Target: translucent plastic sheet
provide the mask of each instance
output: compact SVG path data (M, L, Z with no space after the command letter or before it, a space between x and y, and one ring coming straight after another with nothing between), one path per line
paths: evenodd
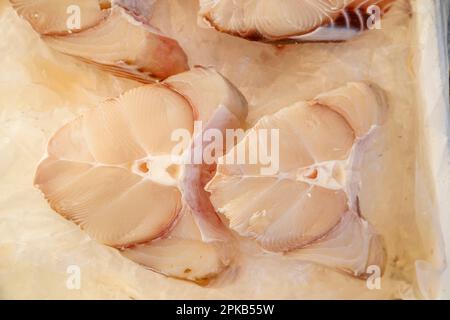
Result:
M243 255L239 262L238 273L226 274L213 285L205 287L169 278L143 268L121 256L118 252L91 239L76 226L53 212L38 190L31 185L36 165L41 160L49 137L62 125L106 98L115 96L139 84L133 81L116 78L48 48L25 21L19 18L6 0L0 0L1 53L0 90L0 298L56 298L221 299L234 298L312 299L317 298L407 299L449 297L450 275L446 269L445 254L449 255L450 205L449 201L448 74L444 1L420 0L398 0L399 5L383 19L382 29L366 33L347 43L328 43L274 46L236 38L197 26L197 0L158 1L152 21L161 31L177 40L189 56L191 65L213 65L241 90L250 104L249 127L262 117L300 100L306 100L351 81L373 81L385 90L389 104L388 121L365 157L362 172L360 201L361 211L384 238L389 261L379 289L370 290L366 282L321 266L262 256ZM67 286L69 266L79 266L81 271L81 289L72 290Z
M417 54L419 101L421 101L418 119L421 128L419 140L419 155L417 161L416 179L417 177L416 206L418 224L422 226L420 230L423 237L431 239L429 235L430 230L442 230L444 239L437 237L428 244L433 250L432 259L428 262L416 261L416 268L418 285L424 296L429 298L439 296L447 299L449 293L448 282L449 278L445 256L449 256L448 246L449 240L447 231L449 223L448 214L449 210L448 193L450 180L449 165L449 145L448 134L449 130L448 81L448 43L447 39L448 5L446 1L436 2L435 12L429 15L418 14L416 20L417 35L421 47ZM428 12L429 8L419 1L417 5L418 12ZM435 187L423 189L427 179L431 179L430 183ZM434 287L429 283L436 283ZM437 81L438 85L432 82Z

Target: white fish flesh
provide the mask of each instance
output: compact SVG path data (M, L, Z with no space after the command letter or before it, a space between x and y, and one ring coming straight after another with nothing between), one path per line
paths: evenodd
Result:
M184 71L188 70L187 58L183 50L175 40L167 37L149 24L146 16L152 4L144 1L129 1L123 0L115 2L93 0L61 1L56 2L49 0L11 0L14 7L21 16L26 19L48 45L59 52L76 57L86 62L94 65L117 76L128 78L146 83L150 83ZM72 27L71 17L67 11L70 6L78 6L80 18L79 26Z
M364 82L357 82L321 95L309 102L299 102L276 113L262 118L247 134L245 138L232 151L244 150L248 158L252 157L256 158L257 148L251 147L251 139L262 130L279 130L279 170L273 174L262 174L263 164L228 164L224 158L219 163L215 177L208 183L206 190L211 192L211 201L218 212L222 213L228 219L230 227L242 236L252 239L258 242L263 249L276 252L291 252L306 247L315 248L329 245L328 237L341 239L336 230L346 230L345 216L348 211L358 221L357 190L354 185L354 170L358 170L358 162L364 149L360 147L373 128L382 124L387 108L383 94L378 87ZM355 222L351 228L359 228L363 238L377 239L364 233L373 231L365 226L367 222ZM362 274L361 268L352 269L355 264L334 265L338 269L351 269L357 275ZM350 253L359 256L364 254L358 251ZM333 253L340 257L339 249ZM366 245L362 250L370 251ZM371 246L380 247L369 241ZM343 244L344 250L349 244ZM357 265L366 264L366 260Z
M194 280L204 279L222 270L230 254L215 251L227 246L205 243L199 236L206 226L214 226L218 235L225 230L215 212L208 211L209 197L201 186L206 184L203 173L212 168L183 163L181 156L172 152L179 142L171 138L174 130L183 130L191 136L194 132L194 121L198 119L198 114L212 114L211 119L205 119L209 126L217 125L217 129L233 128L245 122L247 103L233 86L213 69L196 68L186 73L179 75L177 79L183 78L187 86L194 79L188 91L179 87L177 92L167 84L153 84L130 90L120 97L105 102L61 128L50 140L46 156L37 169L35 183L55 211L77 224L93 238L104 244L125 250L124 254L151 268L172 276ZM216 95L197 104L202 94L206 89L215 91ZM154 252L159 252L161 247L168 247L168 256L153 259ZM174 248L191 248L193 252L186 252L184 257L176 256ZM179 265L165 264L164 259L179 261ZM228 107L226 98L239 103ZM191 149L189 144L180 152L188 154ZM211 238L220 239L220 235L214 237L212 229L208 229ZM208 263L198 263L198 254ZM200 76L205 77L203 81L195 82Z
M269 0L200 0L200 16L210 25L219 31L253 40L275 41L289 39L297 41L342 41L350 39L367 28L368 23L375 23L374 19L379 19L383 13L387 10L394 0L283 0L279 1ZM377 6L378 11L372 12L372 5Z

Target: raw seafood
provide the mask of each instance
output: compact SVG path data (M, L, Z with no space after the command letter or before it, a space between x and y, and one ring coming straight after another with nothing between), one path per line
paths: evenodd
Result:
M390 109L388 124L382 128L383 136L377 136L365 159L360 197L361 211L382 234L388 251L388 270L382 280L382 290L368 290L364 282L307 263L296 266L290 259L270 258L266 264L252 257L241 263L239 277L232 283L220 288L199 288L183 281L172 281L144 269L120 257L115 251L87 239L86 234L52 212L37 190L32 190L31 176L40 157L42 157L48 135L83 109L99 103L105 96L115 96L123 89L122 83L130 84L58 54L50 54L31 27L17 16L5 2L0 5L0 21L3 29L1 263L2 298L55 298L60 299L395 299L419 297L419 289L415 285L414 260L434 261L426 254L430 248L440 250L431 242L441 231L429 227L416 214L429 222L434 181L428 182L428 173L416 177L415 166L426 167L426 160L417 160L416 155L427 155L418 144L415 134L425 129L414 120L436 104L434 98L428 104L418 102L414 94L424 88L415 88L414 74L425 84L429 78L421 78L418 73L410 74L411 63L407 63L417 47L415 24L402 12L399 17L391 13L383 20L383 30L368 32L347 44L311 44L286 47L281 51L274 46L251 42L207 29L196 28L197 0L162 1L168 5L174 33L162 28L167 35L178 34L176 38L186 51L192 64L214 65L243 91L250 102L252 119L278 110L266 106L280 107L312 98L319 93L349 82L366 79L382 85L389 98ZM435 34L430 30L430 16L435 7L426 1L414 1L411 15L421 21L421 39L427 43L424 49L428 53L435 48L427 35ZM67 290L64 285L65 267L74 263L82 265L82 290ZM434 74L436 64L429 61L422 75ZM435 288L427 278L424 285ZM417 12L415 2L424 10ZM25 283L34 283L33 286L24 286Z
M187 57L176 41L163 35L159 31L148 24L146 19L151 3L140 1L136 2L123 0L114 2L94 0L61 1L56 2L48 0L10 0L20 16L26 19L48 45L60 52L75 57L99 67L118 76L124 77L147 83L160 79L164 79L172 75L188 70ZM80 16L77 26L77 20L71 21L71 14ZM68 10L72 7L79 8L73 13Z
M186 96L193 105L199 106L197 117L205 123L203 130L205 132L211 129L220 129L222 137L225 137L225 129L243 128L247 115L247 111L245 99L233 86L229 81L225 80L218 74L211 73L211 69L198 68L193 71L172 77L166 81L169 86ZM209 199L209 195L204 189L205 185L214 175L216 167L216 161L208 164L203 161L197 163L193 161L196 154L201 154L210 142L205 139L202 132L195 137L190 149L186 156L188 162L186 171L181 183L185 199L197 220L204 240L213 241L219 240L226 241L230 240L228 232L217 215ZM223 148L220 153L226 153L227 144L222 142ZM213 154L214 160L218 159L220 154ZM202 88L201 92L198 88Z
M264 40L271 41L287 39L292 39L298 41L337 41L348 40L367 28L367 23L377 23L372 19L379 19L382 13L387 10L393 0L290 0L275 1L271 0L266 1L254 0L200 0L200 16L217 30L253 40ZM379 15L370 18L371 5L378 5Z
M386 104L380 89L368 83L357 82L321 95L309 102L299 102L272 115L264 117L248 132L246 136L234 149L243 148L249 160L258 150L252 146L252 139L260 132L266 130L279 130L279 170L272 174L263 174L261 163L229 164L225 160L219 161L216 175L208 184L206 189L211 193L211 200L216 210L227 217L230 227L242 236L254 239L266 250L278 252L290 252L298 250L296 256L301 256L301 248L310 248L304 258L319 256L323 259L311 259L317 261L327 261L338 269L349 270L356 275L361 276L370 256L381 267L383 263L382 246L374 243L378 241L372 230L359 216L357 201L358 188L356 175L367 137L373 128L382 123L386 109ZM340 262L355 256L363 258L355 266L354 261ZM331 253L331 259L323 258L323 252ZM359 247L349 246L355 240ZM330 245L334 250L326 250ZM353 234L355 239L347 238ZM369 254L371 248L376 251Z
M123 255L140 264L146 266L151 269L165 274L172 277L190 280L202 284L206 284L215 276L219 274L227 267L230 262L227 249L223 247L223 244L218 242L208 242L203 241L200 231L196 224L192 214L187 210L184 212L180 213L180 217L173 229L168 236L149 243L140 244L123 250Z
M105 244L119 248L127 248L125 254L150 267L168 275L195 280L209 277L222 269L228 256L215 252L217 244L206 244L196 235L202 227L217 219L215 212L205 212L197 210L195 202L208 203L209 199L203 194L195 195L197 189L185 190L184 185L203 185L207 182L202 180L203 165L193 167L184 160L190 152L189 143L175 155L174 150L178 144L171 135L177 130L184 130L191 136L194 132L194 120L204 121L220 130L242 124L246 116L246 101L234 87L213 69L197 68L179 76L183 78L187 85L194 79L188 91L179 87L176 92L169 84L157 84L140 87L129 91L117 99L111 99L60 129L49 142L48 154L38 167L34 183L43 193L54 210L78 224L92 237ZM174 250L167 250L167 256L152 258L153 252L158 252L158 247L193 249L184 253L194 261L184 259ZM206 89L215 91L217 99L206 99L201 103L195 104ZM173 264L163 264L163 259L174 259L180 263L174 272ZM190 222L191 207L198 226ZM201 255L208 263L196 259L195 255ZM209 114L207 118L198 118L199 115ZM134 246L144 242L146 246ZM195 81L203 76L203 81Z

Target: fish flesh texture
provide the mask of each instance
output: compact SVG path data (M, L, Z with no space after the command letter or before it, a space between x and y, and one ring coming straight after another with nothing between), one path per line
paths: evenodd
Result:
M211 201L217 211L224 215L229 222L229 227L245 238L254 239L263 249L273 252L288 253L288 256L301 257L300 251L309 248L303 258L320 255L322 259L311 259L316 261L341 261L332 266L338 269L350 270L357 276L364 274L361 266L367 263L367 258L357 264L343 262L338 258L326 260L324 251L345 260L348 249L350 257L376 257L379 265L384 265L378 258L383 257L382 248L376 235L360 215L357 201L358 191L357 170L372 130L384 122L387 105L382 91L375 85L363 82L354 82L305 102L301 101L274 114L263 117L231 151L244 150L247 159L257 159L258 148L253 147L252 140L263 130L279 130L279 167L277 171L269 174L263 172L264 165L259 163L228 164L225 156L219 160L216 174L206 187L211 194ZM353 233L358 246L348 246ZM372 246L378 252L368 254ZM340 255L341 249L346 254Z
M174 130L184 130L194 142L194 121L206 121L209 127L219 130L244 124L247 113L247 104L240 92L212 68L196 68L180 75L172 82L147 85L130 90L118 98L108 100L69 123L56 132L49 142L46 158L39 164L35 177L35 184L42 192L52 208L61 215L77 224L93 238L101 243L123 250L125 255L151 268L175 277L195 280L207 278L221 270L231 255L216 251L227 246L204 241L197 235L210 224L217 229L207 229L213 240L222 238L211 234L225 230L214 211L205 210L210 207L208 194L201 187L206 183L203 171L213 175L209 166L185 164L184 159L191 149L190 140L176 155L174 151L179 144L172 136ZM211 89L215 94L204 100L200 100L201 95ZM167 255L155 257L155 252L160 252L163 247L167 247ZM182 257L176 248L193 249ZM175 84L182 80L186 88ZM173 261L178 261L177 267L173 269Z
M34 29L50 47L62 53L79 59L118 76L148 83L163 79L175 74L188 70L187 56L176 41L164 35L158 30L150 25L146 16L149 14L152 2L123 0L117 1L81 0L72 1L30 0L10 0L19 15L26 19ZM78 25L73 26L71 15L79 15ZM78 8L74 13L70 13L71 6Z
M202 236L205 241L221 241L226 242L230 240L230 235L217 215L209 199L209 195L204 188L206 184L214 175L216 168L216 161L221 154L215 154L213 163L208 164L203 161L199 163L193 161L196 154L202 154L209 143L202 133L212 129L219 129L223 140L226 136L225 130L230 129L244 128L248 110L246 100L242 95L232 84L217 73L211 73L211 69L203 68L197 68L191 72L173 76L165 82L172 88L183 94L194 105L199 106L196 118L205 123L203 130L195 137L190 149L185 156L189 159L181 185L186 202L190 207L201 229ZM227 144L225 140L220 143L224 149L220 153L227 153Z
M370 26L374 25L389 8L395 0L283 0L279 1L271 0L264 1L258 0L200 0L200 17L209 25L220 31L252 40L277 41L288 39L299 42L322 41L343 41L351 39Z

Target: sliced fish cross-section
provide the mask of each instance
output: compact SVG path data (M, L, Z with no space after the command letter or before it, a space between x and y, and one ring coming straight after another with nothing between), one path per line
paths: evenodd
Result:
M171 136L177 130L183 130L193 140L194 122L197 114L205 114L204 108L209 110L218 109L212 117L220 130L245 122L243 118L218 118L228 106L207 100L197 105L192 103L204 92L204 87L195 85L183 95L166 84L153 84L130 90L120 97L105 102L61 128L50 140L46 157L40 164L35 175L35 184L42 192L52 208L63 216L77 224L93 238L102 243L124 250L125 255L150 268L171 276L197 281L203 280L221 271L229 261L229 255L219 252L223 246L203 242L200 231L203 225L209 225L209 221L217 221L217 213L190 211L194 203L210 201L203 193L196 195L199 189L187 190L182 185L201 185L208 181L198 181L204 177L191 172L193 168L183 162L183 153L189 153L191 140L179 153L174 153L180 143ZM232 107L246 109L246 102L235 88L219 74L211 69L195 69L184 74L184 78L189 84L190 74L195 78L200 72L211 81L204 81L219 94L237 95L241 104ZM229 85L228 92L223 91L223 83ZM246 117L246 111L240 115ZM186 196L188 190L191 194Z
M257 148L251 147L255 137L262 131L279 130L278 157L272 157L272 160L278 159L278 170L274 173L266 174L262 169L266 166L260 162L252 164L231 164L222 159L219 163L216 174L206 187L211 194L211 200L216 210L226 216L229 222L229 226L241 235L256 240L264 250L288 253L304 248L310 248L309 255L292 255L305 258L315 256L312 248L320 248L320 257L313 262L320 262L323 257L323 252L331 252L324 249L324 245L340 245L334 240L326 241L332 233L332 238L348 240L350 236L341 237L338 230L356 230L363 235L353 241L359 241L363 238L378 240L376 236L366 236L367 232L373 233L357 212L358 208L355 204L357 195L353 183L353 175L364 148L360 147L368 136L374 126L381 125L385 117L386 109L385 100L380 89L368 83L350 83L343 87L321 95L309 102L299 102L276 113L262 118L246 135L242 141L234 147L235 151L244 150L247 158L258 159ZM362 245L355 247L358 252L350 252L333 266L339 269L362 275L362 266L366 265L370 245L378 249L382 246L366 240L367 246ZM357 262L339 263L352 256L363 257ZM347 228L347 221L357 221ZM345 243L341 247L344 252L349 243ZM353 217L344 218L347 213ZM339 249L333 251L339 256ZM383 256L377 253L377 257Z
M147 20L135 13L135 9L142 7L128 1L115 2L92 0L62 1L40 0L11 0L18 13L27 20L49 46L58 51L68 55L73 56L118 76L128 78L146 83L150 83L170 76L188 70L187 58L183 50L176 41L163 35L156 29L149 25ZM80 26L73 29L68 23L70 16L66 11L71 6L79 7Z
M52 207L58 212L77 223L93 237L103 243L118 247L127 246L134 243L148 241L163 235L175 219L181 207L181 194L177 188L176 180L167 173L167 168L172 164L170 160L170 151L174 144L170 138L171 131L180 128L192 131L193 119L190 105L178 94L162 86L149 86L131 90L118 99L108 101L65 126L51 139L48 149L48 156L40 165L37 171L35 184L42 190Z
M269 0L200 0L200 16L219 31L254 40L260 40L273 41L287 39L292 39L298 41L342 41L350 39L366 28L369 17L368 10L371 5L377 5L380 10L380 14L387 10L393 0L305 0L283 0L279 1Z

